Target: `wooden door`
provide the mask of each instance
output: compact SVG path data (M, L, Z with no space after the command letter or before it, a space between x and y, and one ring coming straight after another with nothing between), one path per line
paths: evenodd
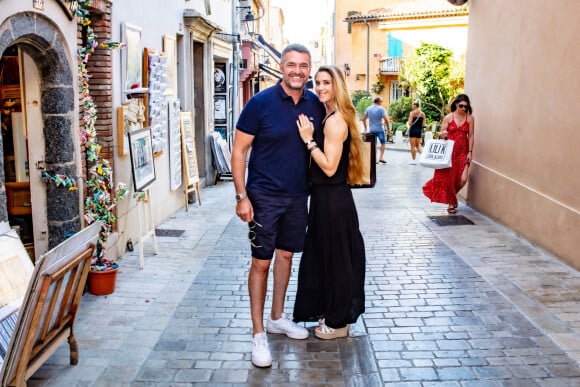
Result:
M28 155L32 212L35 257L37 258L48 251L48 238L46 184L42 182L41 175L41 169L44 164L45 156L45 142L40 102L40 82L38 69L33 59L28 55L20 50L21 66L21 90L23 90L23 96L24 104L23 108L25 117L24 122L27 135Z

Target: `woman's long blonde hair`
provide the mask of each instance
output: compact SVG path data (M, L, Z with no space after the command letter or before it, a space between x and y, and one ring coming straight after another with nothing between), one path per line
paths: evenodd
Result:
M336 109L342 116L346 122L350 136L349 162L348 169L348 177L347 179L349 184L362 184L364 172L363 161L362 157L364 144L362 140L362 136L359 130L356 110L350 98L344 75L340 69L333 65L323 65L317 70L317 74L324 71L331 76L333 86Z

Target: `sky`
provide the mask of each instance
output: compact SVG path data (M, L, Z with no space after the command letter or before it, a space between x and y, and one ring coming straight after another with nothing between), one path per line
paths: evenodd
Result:
M313 0L273 0L272 5L280 7L283 10L285 19L284 36L290 42L296 42L303 43L318 35L328 15L324 14L320 3L324 3L323 1Z

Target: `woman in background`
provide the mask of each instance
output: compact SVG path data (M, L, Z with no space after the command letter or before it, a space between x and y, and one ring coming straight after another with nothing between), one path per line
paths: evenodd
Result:
M362 154L363 144L356 117L356 111L351 101L342 72L336 66L326 65L320 67L315 76L315 90L320 100L326 106L326 115L321 128L314 133L314 128L307 116L300 114L297 123L300 134L311 154L310 180L311 192L307 234L299 269L298 286L293 316L295 322L306 321L319 321L314 333L319 339L330 339L348 336L349 325L355 322L365 309L364 281L365 275L365 250L363 238L360 232L357 211L349 184L363 184L363 167Z
M418 100L412 103L413 110L410 113L407 125L409 129L408 133L411 151L412 160L408 163L415 166L416 162L416 153L422 154L421 140L422 141L423 128L425 127L425 119L426 121L425 113L420 110L419 104Z
M468 168L472 158L472 154L474 143L474 118L472 114L472 109L469 98L466 94L459 94L451 104L451 113L444 118L439 136L439 138L444 139L454 140L454 144L452 156L452 167L443 169L436 169L434 173L434 177L423 186L423 193L433 202L443 203L448 205L447 212L451 214L456 213L456 209L458 205L457 194L466 183L468 179Z

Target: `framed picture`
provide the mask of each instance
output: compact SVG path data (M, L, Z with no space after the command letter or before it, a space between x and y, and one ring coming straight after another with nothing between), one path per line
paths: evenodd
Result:
M129 145L130 150L133 179L135 192L141 192L151 184L156 179L152 146L152 140L150 128L147 127L129 132Z
M126 91L133 89L138 89L142 88L142 84L143 58L141 44L141 28L124 22L123 21L121 30L122 34L121 40L126 44L126 49L121 51L122 79L122 100L124 104L128 102Z
M214 115L215 123L221 124L225 124L227 119L226 95L215 95L214 98Z
M169 124L168 139L170 183L170 188L172 191L177 189L181 186L183 173L182 168L182 148L180 112L180 100L176 99L170 102L168 106L169 112L168 111Z
M180 112L180 124L182 140L182 151L186 186L193 185L199 183L199 174L197 160L193 121L191 112Z
M227 88L226 75L226 63L215 63L214 68L214 93L225 93Z
M173 35L169 35L165 34L163 38L163 42L164 52L167 59L166 61L167 81L166 95L176 95L178 86L177 79L177 62L176 58L177 54L176 47L176 37Z

